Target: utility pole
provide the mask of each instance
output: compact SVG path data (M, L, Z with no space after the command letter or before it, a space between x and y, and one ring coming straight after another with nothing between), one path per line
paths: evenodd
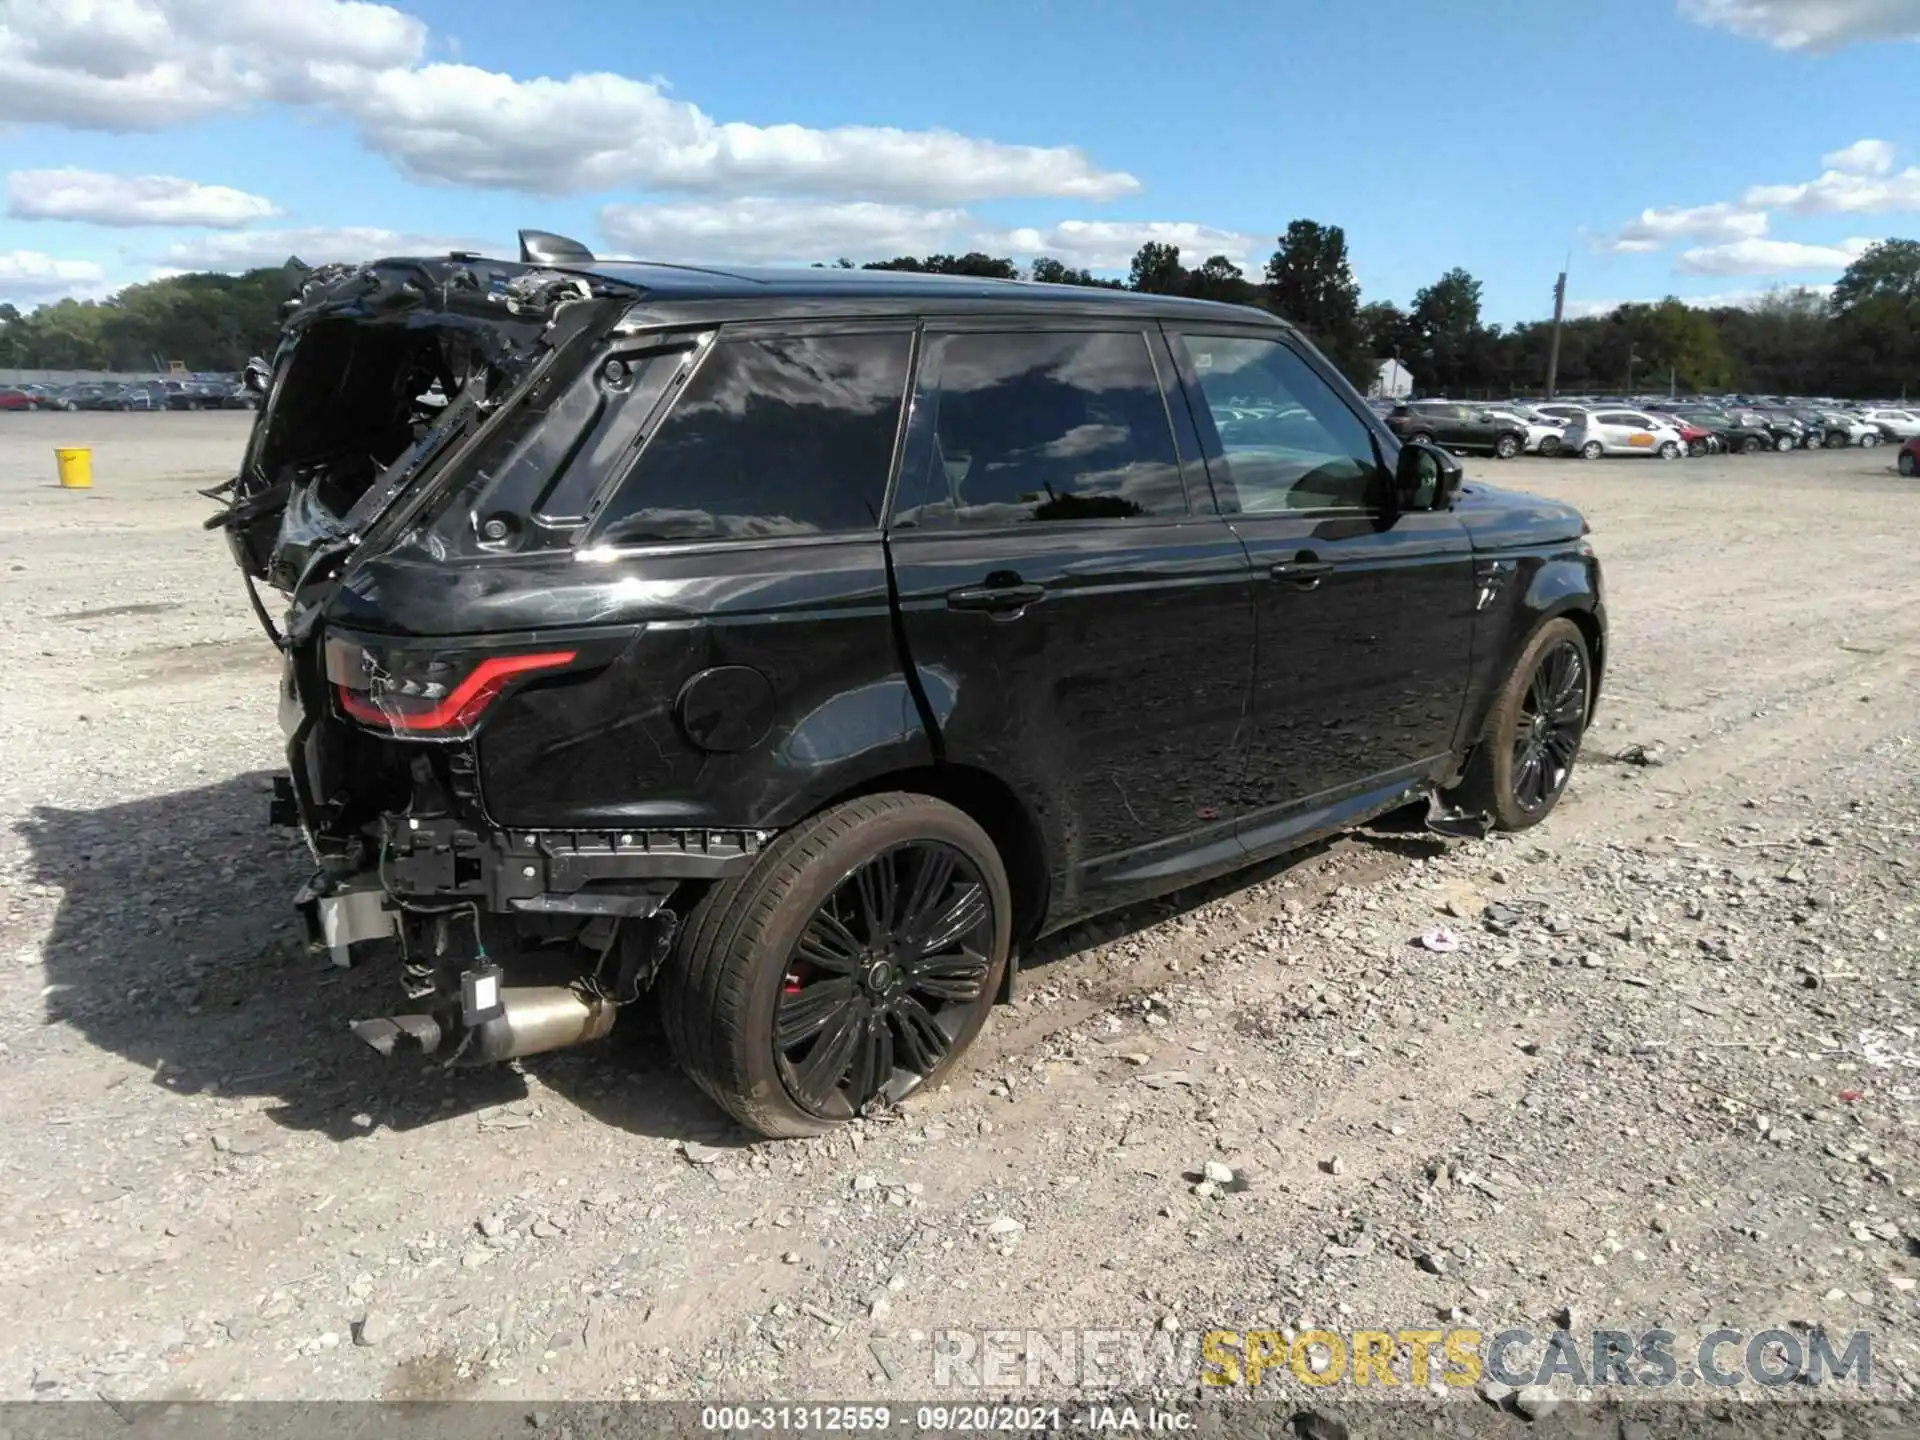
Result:
M1555 302L1545 389L1545 398L1552 401L1556 392L1557 376L1566 287L1566 273L1563 269L1558 276L1554 289Z

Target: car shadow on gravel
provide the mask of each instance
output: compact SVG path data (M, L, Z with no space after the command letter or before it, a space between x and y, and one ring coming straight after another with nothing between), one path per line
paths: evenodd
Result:
M157 1085L178 1094L265 1100L259 1114L276 1126L349 1140L383 1129L407 1130L481 1112L481 1123L514 1128L531 1099L524 1076L510 1066L450 1070L417 1057L383 1061L348 1033L350 1020L392 1012L400 997L395 970L377 960L345 970L309 950L290 899L312 867L298 834L266 823L272 777L261 771L211 785L93 809L39 808L20 828L32 855L34 881L65 892L43 947L45 1023L71 1025L88 1043L140 1065ZM644 1040L644 1023L625 1042L523 1062L571 1100L632 1129L677 1136L707 1132L719 1115ZM244 1148L246 1116L235 1115L229 1143Z

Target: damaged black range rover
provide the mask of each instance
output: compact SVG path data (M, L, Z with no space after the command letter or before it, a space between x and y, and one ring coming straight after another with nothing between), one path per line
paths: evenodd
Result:
M282 709L290 765L276 809L303 830L320 866L302 902L335 959L391 955L406 1001L354 1027L371 1044L484 1063L602 1036L621 1006L652 992L679 1063L735 1118L766 1135L810 1134L937 1080L975 1037L1031 941L1078 918L1174 890L1426 797L1452 824L1533 825L1564 792L1606 657L1600 570L1579 514L1557 503L1468 483L1444 451L1395 439L1293 328L1256 310L1127 293L880 272L606 265L558 237L525 236L519 263L458 255L311 272L260 384L265 401L219 517L286 665ZM261 600L256 581L285 593L284 615Z

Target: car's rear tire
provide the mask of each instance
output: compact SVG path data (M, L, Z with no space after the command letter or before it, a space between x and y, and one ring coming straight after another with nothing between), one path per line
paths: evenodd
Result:
M1781 435L1774 440L1774 449L1779 453L1786 453L1796 448L1796 443L1793 437L1789 435Z
M1862 449L1878 447L1881 438L1877 433L1869 432L1860 437L1859 443Z
M1681 457L1682 452L1681 447L1677 442L1668 441L1661 444L1658 451L1659 458L1666 460L1676 460Z
M1478 744L1452 798L1463 811L1488 814L1500 831L1519 831L1539 823L1555 808L1571 775L1592 703L1592 667L1585 637L1576 624L1562 616L1544 623L1528 641L1509 676L1495 696Z
M1434 437L1432 433L1422 430L1413 432L1408 438L1411 443L1434 444Z
M1496 458L1507 460L1515 458L1520 452L1523 445L1518 438L1510 434L1506 434L1497 437L1493 452Z
M744 876L715 885L692 911L662 977L660 1014L671 1051L691 1079L742 1125L775 1139L823 1133L878 1104L891 1103L946 1073L978 1034L998 993L1011 945L1011 894L1003 862L987 834L961 810L929 796L892 792L858 798L823 811L777 838Z
M1902 449L1896 462L1898 471L1902 476L1913 477L1920 472L1920 463L1911 451Z
M1591 461L1602 459L1604 452L1604 447L1599 441L1587 441L1581 448L1580 454L1583 459Z
M1563 447L1560 437L1556 435L1548 435L1541 440L1538 453L1544 458L1553 458L1560 455Z
M1744 438L1740 444L1741 453L1750 455L1758 453L1765 448L1764 442L1757 436L1749 436Z
M1708 442L1704 439L1694 439L1688 443L1687 450L1689 457L1698 458L1707 454L1709 449Z

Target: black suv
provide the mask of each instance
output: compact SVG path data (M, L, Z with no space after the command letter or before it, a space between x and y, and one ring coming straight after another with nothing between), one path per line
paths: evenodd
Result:
M314 272L292 308L242 465L217 516L246 575L287 593L284 616L253 600L285 656L282 714L290 764L274 808L303 831L320 867L300 899L316 939L340 962L389 955L408 1001L354 1028L366 1041L478 1063L602 1036L621 1005L653 990L673 1052L695 1080L741 1122L768 1135L808 1134L900 1097L944 1072L978 1032L1026 946L1068 923L1215 876L1429 796L1443 823L1523 828L1546 816L1564 790L1606 657L1600 569L1577 511L1461 479L1458 464L1430 445L1400 445L1295 329L1258 310L1132 293L891 272L729 270L452 256Z
M1482 405L1440 400L1422 400L1395 407L1387 416L1387 426L1398 439L1436 443L1454 452L1483 451L1503 459L1515 458L1525 450L1526 431Z

